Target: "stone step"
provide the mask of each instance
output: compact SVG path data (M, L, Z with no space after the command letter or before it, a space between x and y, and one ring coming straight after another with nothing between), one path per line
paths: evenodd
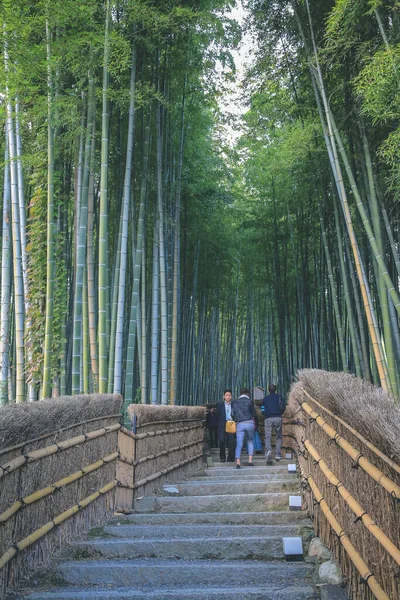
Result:
M278 462L273 460L271 465L267 465L267 460L263 459L262 460L258 460L253 463L255 465L250 468L246 461L241 464L241 471L248 471L261 468L268 469L272 469L276 467L280 468L283 472L287 473L287 466L296 462L295 460L281 460ZM218 460L213 460L213 465L207 468L212 469L229 469L233 472L236 468L236 463L221 462Z
M233 480L226 482L192 481L184 483L169 485L167 484L157 493L169 496L201 496L234 494L249 494L282 492L286 492L298 490L299 484L297 478L290 478L288 479L282 479L275 481L258 480L248 481ZM167 490L179 490L179 495L174 491Z
M289 501L289 493L271 493L247 494L225 494L202 496L180 496L170 497L160 496L144 497L135 501L135 512L177 513L192 512L208 512L212 513L227 512L262 512L272 510L287 510Z
M311 600L315 599L312 586L308 584L292 585L288 583L283 586L281 583L271 585L264 582L262 586L249 587L245 586L239 588L202 586L201 588L169 588L140 590L132 587L119 587L83 588L77 587L60 589L48 592L44 591L36 592L30 595L26 600L148 600L187 600L191 599L204 600Z
M288 475L288 467L283 465L281 466L276 465L268 466L264 463L262 466L250 467L243 467L239 470L235 469L230 463L228 466L231 468L228 468L226 463L219 463L214 466L196 473L193 478L197 480L210 477L256 477L254 478L263 477L269 477L273 475L280 477Z
M291 524L251 525L245 525L217 524L213 525L203 524L183 524L143 526L133 524L128 522L124 525L109 525L104 527L102 531L102 538L120 538L138 540L150 539L154 540L167 539L205 538L246 537L289 537L300 535L303 530L309 531L312 527L311 523L308 519L304 519ZM96 538L90 541L99 541Z
M125 523L134 524L138 526L151 525L168 525L191 524L211 524L215 526L220 524L243 525L267 525L290 524L304 521L305 519L311 526L311 521L307 520L307 515L305 511L295 511L281 510L283 511L255 512L237 512L233 513L201 512L164 514L148 513L139 513L118 517L118 523L125 527Z
M280 561L275 561L267 563L260 561L235 561L234 569L231 562L215 560L211 561L203 561L140 559L138 560L106 560L74 561L62 563L56 568L56 574L65 584L82 586L86 585L105 586L148 586L154 590L163 586L181 586L185 582L190 581L191 586L212 586L225 588L229 590L239 587L263 587L268 589L271 585L279 585L283 586L305 584L313 569L312 565L305 563L287 563Z
M284 560L282 535L257 537L238 536L232 537L228 533L223 537L206 537L202 536L180 539L173 538L169 539L104 539L92 540L76 544L77 557L81 558L132 559L154 558L161 559L210 560Z

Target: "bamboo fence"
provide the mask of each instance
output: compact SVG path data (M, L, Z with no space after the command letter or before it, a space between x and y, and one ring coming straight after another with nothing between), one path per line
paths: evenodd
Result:
M22 579L47 563L62 547L97 523L104 522L116 511L132 512L135 494L142 495L160 487L165 480L171 481L187 477L201 466L203 451L203 430L204 408L194 407L130 406L129 412L135 423L135 433L120 426L121 397L116 395L89 396L66 397L51 402L45 401L0 409L0 555L0 595L10 588L16 588Z
M20 405L12 405L0 408L0 596L9 588L15 588L23 577L29 577L32 571L43 566L63 547L71 540L94 525L109 518L114 509L114 489L117 484L115 479L120 411L123 399L116 395L94 395L69 397Z
M390 443L400 432L400 413L390 397L381 390L350 375L305 369L299 373L300 381L293 386L290 394L287 412L292 418L291 430L293 449L297 454L303 485L305 502L314 521L315 533L325 541L343 570L351 600L395 600L400 598L400 456L398 442Z
M142 496L160 488L165 481L171 482L188 477L202 465L204 432L203 423L206 408L200 407L168 406L132 405L128 408L128 413L135 426L135 433L122 428L119 434L119 446L120 458L117 467L118 488L116 494L116 511L125 513L133 510L135 497Z

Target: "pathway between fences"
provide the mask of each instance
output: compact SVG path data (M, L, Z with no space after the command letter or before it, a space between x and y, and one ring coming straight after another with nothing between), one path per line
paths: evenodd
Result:
M263 456L254 456L254 466L236 470L233 464L219 462L216 450L212 450L213 466L199 471L191 478L181 483L163 484L153 496L144 496L135 501L135 514L118 516L108 525L92 530L85 541L80 541L68 550L68 557L58 564L51 578L58 585L49 587L42 583L40 589L28 595L28 600L126 600L134 598L181 599L194 598L226 600L234 598L260 600L308 600L320 597L315 578L315 565L308 561L288 562L284 553L283 538L301 538L305 555L313 532L312 524L303 510L289 510L289 496L299 494L300 482L297 474L289 474L287 460L267 467Z

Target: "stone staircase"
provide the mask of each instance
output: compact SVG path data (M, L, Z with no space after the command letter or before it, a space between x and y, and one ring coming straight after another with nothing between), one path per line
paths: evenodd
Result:
M147 598L156 600L200 598L204 600L308 600L320 598L313 584L313 565L306 562L286 562L283 551L282 537L302 536L305 549L312 534L312 524L301 511L289 511L289 494L299 493L299 480L296 475L289 475L285 460L267 467L263 456L254 456L254 467L243 466L237 471L233 463L219 463L217 451L211 450L215 465L197 473L191 480L162 487L158 494L136 500L136 514L115 518L111 524L93 530L85 540L75 544L71 555L57 566L54 581L58 584L48 588L42 583L41 588L28 596L28 600L122 600Z

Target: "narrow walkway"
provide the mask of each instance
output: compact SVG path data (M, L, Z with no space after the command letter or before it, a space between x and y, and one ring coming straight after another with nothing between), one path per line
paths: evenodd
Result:
M305 541L311 536L311 523L302 512L289 511L289 495L299 491L299 481L296 475L289 475L285 461L267 467L263 457L256 455L254 468L245 466L237 471L231 463L220 464L216 451L212 451L215 465L200 472L189 481L164 487L160 494L137 501L138 514L121 517L103 528L92 531L87 540L74 545L73 557L57 566L56 576L60 586L46 591L42 589L30 595L28 600L121 600L148 598L160 600L175 598L180 600L192 598L219 600L309 600L317 598L311 579L313 566L303 562L285 562L281 537L302 536Z

